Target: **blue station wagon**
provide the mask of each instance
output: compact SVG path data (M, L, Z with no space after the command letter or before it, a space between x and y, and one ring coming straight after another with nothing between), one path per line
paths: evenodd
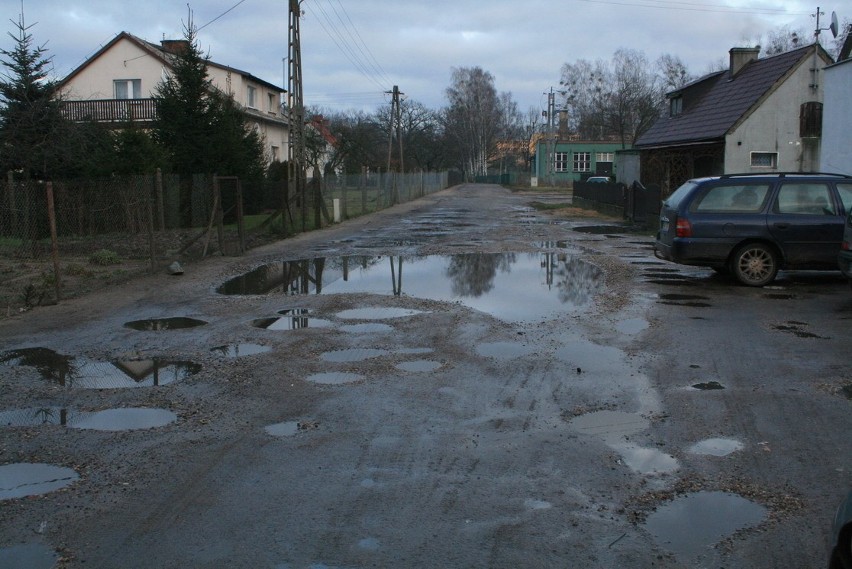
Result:
M680 264L709 267L720 272L730 272L745 286L763 286L772 282L780 269L838 269L838 258L847 214L852 210L852 176L833 174L776 173L772 174L734 174L689 180L663 201L660 214L660 226L655 245L655 252L658 257Z

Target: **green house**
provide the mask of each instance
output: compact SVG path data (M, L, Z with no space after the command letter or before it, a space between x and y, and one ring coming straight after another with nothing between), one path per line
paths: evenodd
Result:
M582 181L591 176L615 176L617 171L617 152L626 149L620 142L589 140L570 140L558 139L554 142L543 139L537 143L531 174L535 185L568 185L576 181Z

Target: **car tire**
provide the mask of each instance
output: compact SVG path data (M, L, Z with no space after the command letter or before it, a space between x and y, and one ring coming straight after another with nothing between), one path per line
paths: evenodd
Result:
M731 259L731 271L739 282L747 286L762 287L772 282L777 276L779 259L777 254L772 247L761 243L749 243L739 248Z

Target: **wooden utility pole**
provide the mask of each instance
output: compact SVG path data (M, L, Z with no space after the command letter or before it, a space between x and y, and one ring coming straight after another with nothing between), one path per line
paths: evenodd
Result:
M391 167L392 163L393 143L394 130L396 130L396 136L398 141L399 155L399 171L401 175L404 171L403 152L403 146L401 132L401 120L400 95L405 95L399 91L398 86L394 85L392 91L385 92L392 95L389 132L388 157L388 175L392 176L392 188L391 205L399 203L399 190L397 182L397 177L393 176Z
M289 94L288 116L289 122L288 161L288 194L297 196L300 202L301 212L301 228L304 232L306 228L307 210L306 179L304 125L304 111L299 24L301 13L300 5L302 0L289 0L289 78L288 82Z

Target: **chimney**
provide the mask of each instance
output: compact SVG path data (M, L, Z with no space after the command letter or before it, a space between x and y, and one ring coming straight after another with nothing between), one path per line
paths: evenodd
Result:
M178 55L186 52L189 48L189 43L186 39L174 40L165 40L165 39L161 41L162 49L166 52L172 54Z
M558 110L558 138L563 139L568 138L568 114L566 110Z
M753 60L757 60L760 52L760 46L750 47L751 48L736 47L729 50L730 59L729 76L731 79L735 77L744 66Z

